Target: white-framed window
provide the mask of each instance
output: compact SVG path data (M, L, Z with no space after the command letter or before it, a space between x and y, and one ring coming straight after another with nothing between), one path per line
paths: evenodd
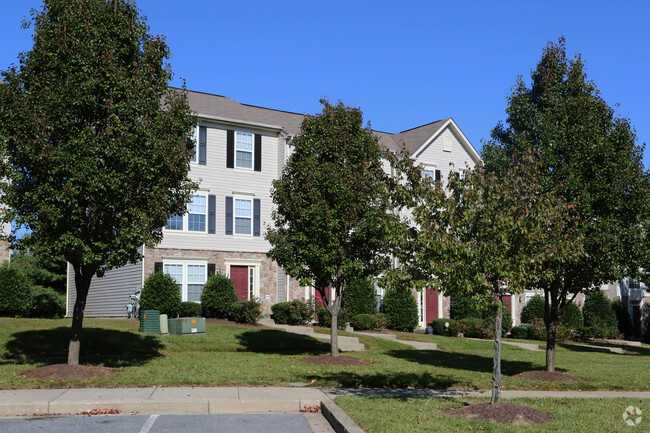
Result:
M422 175L425 178L429 178L433 181L437 180L436 179L436 166L423 166Z
M247 235L252 236L253 232L253 199L240 197L234 197L234 210L233 214L234 222L234 235Z
M254 134L240 131L236 131L235 136L235 168L253 169L253 157L254 147L253 142L254 138Z
M197 163L198 159L199 143L199 126L195 126L193 135L194 145L194 152L190 160L191 163Z
M163 272L171 276L177 283L181 296L183 302L187 301L194 302L200 302L203 287L207 279L207 263L203 262L163 262Z
M207 195L203 194L194 194L188 208L188 212L184 215L172 215L168 220L164 228L165 230L172 231L179 231L205 233L207 232L207 215L208 211L207 200Z
M636 278L629 278L628 281L628 285L629 289L634 289L638 290L641 289L640 280Z

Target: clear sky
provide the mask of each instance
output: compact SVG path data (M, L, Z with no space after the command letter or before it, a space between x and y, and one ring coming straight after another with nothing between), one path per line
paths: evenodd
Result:
M451 116L478 150L498 121L505 119L506 98L518 74L528 78L547 43L565 35L569 57L581 52L589 78L593 80L610 106L620 103L617 113L629 118L636 128L639 144L650 140L650 2L644 1L460 1L292 1L138 0L138 4L154 33L166 35L173 54L171 61L175 85L185 78L188 89L223 95L242 103L313 115L320 111L318 100L323 97L361 107L374 129L394 133ZM0 70L17 61L17 53L31 49L31 30L20 30L21 21L32 7L41 7L38 0L0 0Z

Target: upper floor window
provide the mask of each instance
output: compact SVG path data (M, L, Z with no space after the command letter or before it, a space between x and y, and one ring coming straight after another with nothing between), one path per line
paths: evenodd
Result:
M629 278L628 283L629 288L632 289L639 289L641 288L640 284L640 280L636 278Z
M188 207L188 211L184 216L176 215L172 215L168 220L164 230L186 231L193 232L206 232L206 225L208 213L207 196L202 194L194 194Z
M240 235L252 235L252 226L253 218L252 199L239 198L235 198L234 223L234 233Z
M235 148L235 167L238 168L253 169L253 134L244 132L236 131Z
M198 159L199 145L199 128L198 126L194 128L193 138L192 136L194 143L194 152L191 158L190 157L190 162L196 163Z
M441 174L440 170L437 170L435 166L423 166L422 175L425 178L429 178L433 181L440 181L441 179Z

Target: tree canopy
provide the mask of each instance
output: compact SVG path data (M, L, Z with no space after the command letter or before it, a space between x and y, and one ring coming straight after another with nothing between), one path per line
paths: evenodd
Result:
M364 128L361 109L347 107L340 103L334 105L322 100L323 110L319 115L306 117L303 122L301 132L293 141L295 149L287 161L280 179L273 181L272 198L277 207L274 213L274 226L268 230L266 237L272 245L268 255L286 269L288 274L306 284L312 284L320 294L332 316L332 355L339 354L336 339L337 319L345 286L359 279L377 275L391 265L387 239L391 234L391 227L400 220L391 195L396 184L390 174L384 171L381 161L395 161L395 157L382 148L372 130Z
M636 143L636 135L628 119L616 115L603 99L595 84L588 80L582 60L578 54L572 61L566 58L565 42L562 37L557 44L549 42L532 74L530 87L520 75L508 101L506 124L499 123L492 132L492 140L484 146L483 153L486 169L498 174L507 169L528 151L533 151L544 175L544 191L554 191L568 203L573 203L579 223L567 226L564 235L572 239L575 249L582 249L585 253L577 257L555 255L543 266L553 272L553 277L535 282L535 286L544 289L546 304L545 322L547 327L547 370L554 371L555 328L563 310L578 293L638 273L646 254L644 225L649 217L648 176L642 164L643 146Z
M1 74L4 84L0 84L0 135L4 144L4 175L9 181L3 185L4 220L13 220L31 230L29 245L35 252L55 256L61 255L73 266L77 293L68 363L78 364L79 341L87 292L93 275L101 276L108 270L139 259L138 247L156 244L162 237L161 229L170 214L183 213L196 185L188 179L189 161L194 149L192 133L196 120L189 109L185 92L169 89L171 70L164 60L171 55L163 37L150 35L148 26L132 0L45 0L41 11L33 11L34 43L32 50L19 56L19 66L11 66Z

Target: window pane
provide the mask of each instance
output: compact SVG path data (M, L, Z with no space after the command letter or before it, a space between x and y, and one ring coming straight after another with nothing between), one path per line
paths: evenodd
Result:
M433 169L424 169L422 172L423 177L427 177L432 179L435 180L435 170Z
M194 139L194 152L190 160L192 162L196 162L197 160L198 146L199 133L198 135L199 128L198 126L194 128L193 141Z
M187 301L196 302L200 302L201 300L201 296L203 288L203 284L188 284L187 289Z
M189 264L187 266L187 284L205 284L206 269L206 265L200 264L201 265Z
M236 137L236 142L235 146L236 150L236 167L241 168L252 168L253 156L253 134L237 132Z
M237 150L236 155L236 167L241 168L252 168L252 152L246 152Z
M165 225L165 229L168 230L183 230L183 217L180 215L173 215L167 220L167 224Z
M206 213L207 208L206 204L207 198L203 195L194 195L192 201L188 207L188 231L197 231L204 232L206 229Z
M236 149L239 150L249 151L252 152L253 148L253 134L247 133L237 132L236 145Z
M164 269L163 267L164 272L174 278L177 283L182 287L183 279L183 264L164 264Z
M188 214L188 231L195 231L204 232L206 229L206 222L205 224L206 219L205 215L193 214Z
M251 219L249 218L242 218L236 217L235 220L235 234L241 234L250 235L251 233Z
M251 217L252 215L251 208L252 210L252 201L248 199L235 199L235 216L240 217Z
M188 207L188 213L199 213L206 214L206 200L207 200L205 195L194 195L191 202Z

